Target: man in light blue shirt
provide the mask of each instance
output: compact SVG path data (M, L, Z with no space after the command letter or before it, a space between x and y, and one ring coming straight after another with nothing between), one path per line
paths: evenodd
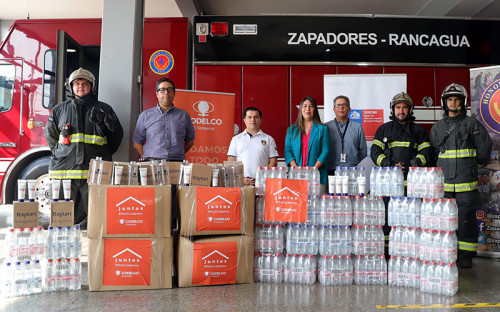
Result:
M158 100L157 106L143 112L139 117L133 137L133 146L144 160L159 159L165 159L169 161L181 161L185 160L185 153L193 146L195 137L195 130L190 115L185 111L174 106L175 88L174 82L167 78L162 78L158 80L156 87L156 93Z
M336 118L326 123L329 129L330 139L330 154L328 168L328 175L334 175L335 168L338 166L347 167L355 167L367 156L367 147L365 135L362 126L357 122L348 119L348 116L351 109L350 106L350 101L347 96L339 95L334 100L334 111Z

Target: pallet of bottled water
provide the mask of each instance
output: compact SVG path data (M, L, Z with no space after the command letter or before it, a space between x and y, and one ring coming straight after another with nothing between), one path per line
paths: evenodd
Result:
M0 284L0 291L4 297L12 297L39 293L43 291L68 290L81 289L81 265L80 261L82 237L79 225L71 227L49 227L46 232L42 227L35 228L9 228L5 240L6 259L1 269Z
M446 295L454 295L458 290L458 271L456 267L457 251L457 237L455 231L458 226L458 210L454 199L432 199L424 198L422 202L419 198L410 197L391 197L388 209L388 220L391 230L389 237L389 252L391 256L388 267L389 274L388 285L418 288L423 292L428 292Z
M404 196L404 175L401 167L373 167L370 176L370 192L372 196Z
M438 199L444 197L444 176L441 167L410 167L407 178L407 193L409 197L429 198L433 198Z

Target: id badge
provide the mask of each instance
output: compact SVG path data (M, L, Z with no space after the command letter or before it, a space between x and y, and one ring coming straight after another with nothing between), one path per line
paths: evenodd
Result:
M340 161L341 163L345 163L346 161L346 155L345 153L341 153L340 156Z

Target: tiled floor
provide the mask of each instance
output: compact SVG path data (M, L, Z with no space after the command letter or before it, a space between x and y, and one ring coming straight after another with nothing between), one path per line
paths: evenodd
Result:
M7 311L140 311L373 311L381 309L398 310L406 309L432 311L500 311L500 259L482 258L474 258L474 269L460 270L459 291L456 296L451 297L428 294L411 288L355 285L347 286L323 286L317 283L313 285L283 284L251 284L182 288L162 290L99 292L88 292L88 285L86 257L82 257L84 268L83 289L78 291L45 293L17 298L0 298L0 311ZM9 219L9 206L0 206L0 255L3 255L3 241ZM485 303L498 306L487 308ZM464 304L468 306L460 308Z

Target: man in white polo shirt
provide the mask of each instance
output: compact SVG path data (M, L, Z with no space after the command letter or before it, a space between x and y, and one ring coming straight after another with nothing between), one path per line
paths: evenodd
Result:
M255 179L257 170L259 166L275 167L277 163L278 154L276 145L274 139L260 130L262 112L258 109L254 107L247 107L244 112L244 121L246 128L243 132L233 137L230 144L227 156L229 161L241 161L244 166L244 185L255 185Z

